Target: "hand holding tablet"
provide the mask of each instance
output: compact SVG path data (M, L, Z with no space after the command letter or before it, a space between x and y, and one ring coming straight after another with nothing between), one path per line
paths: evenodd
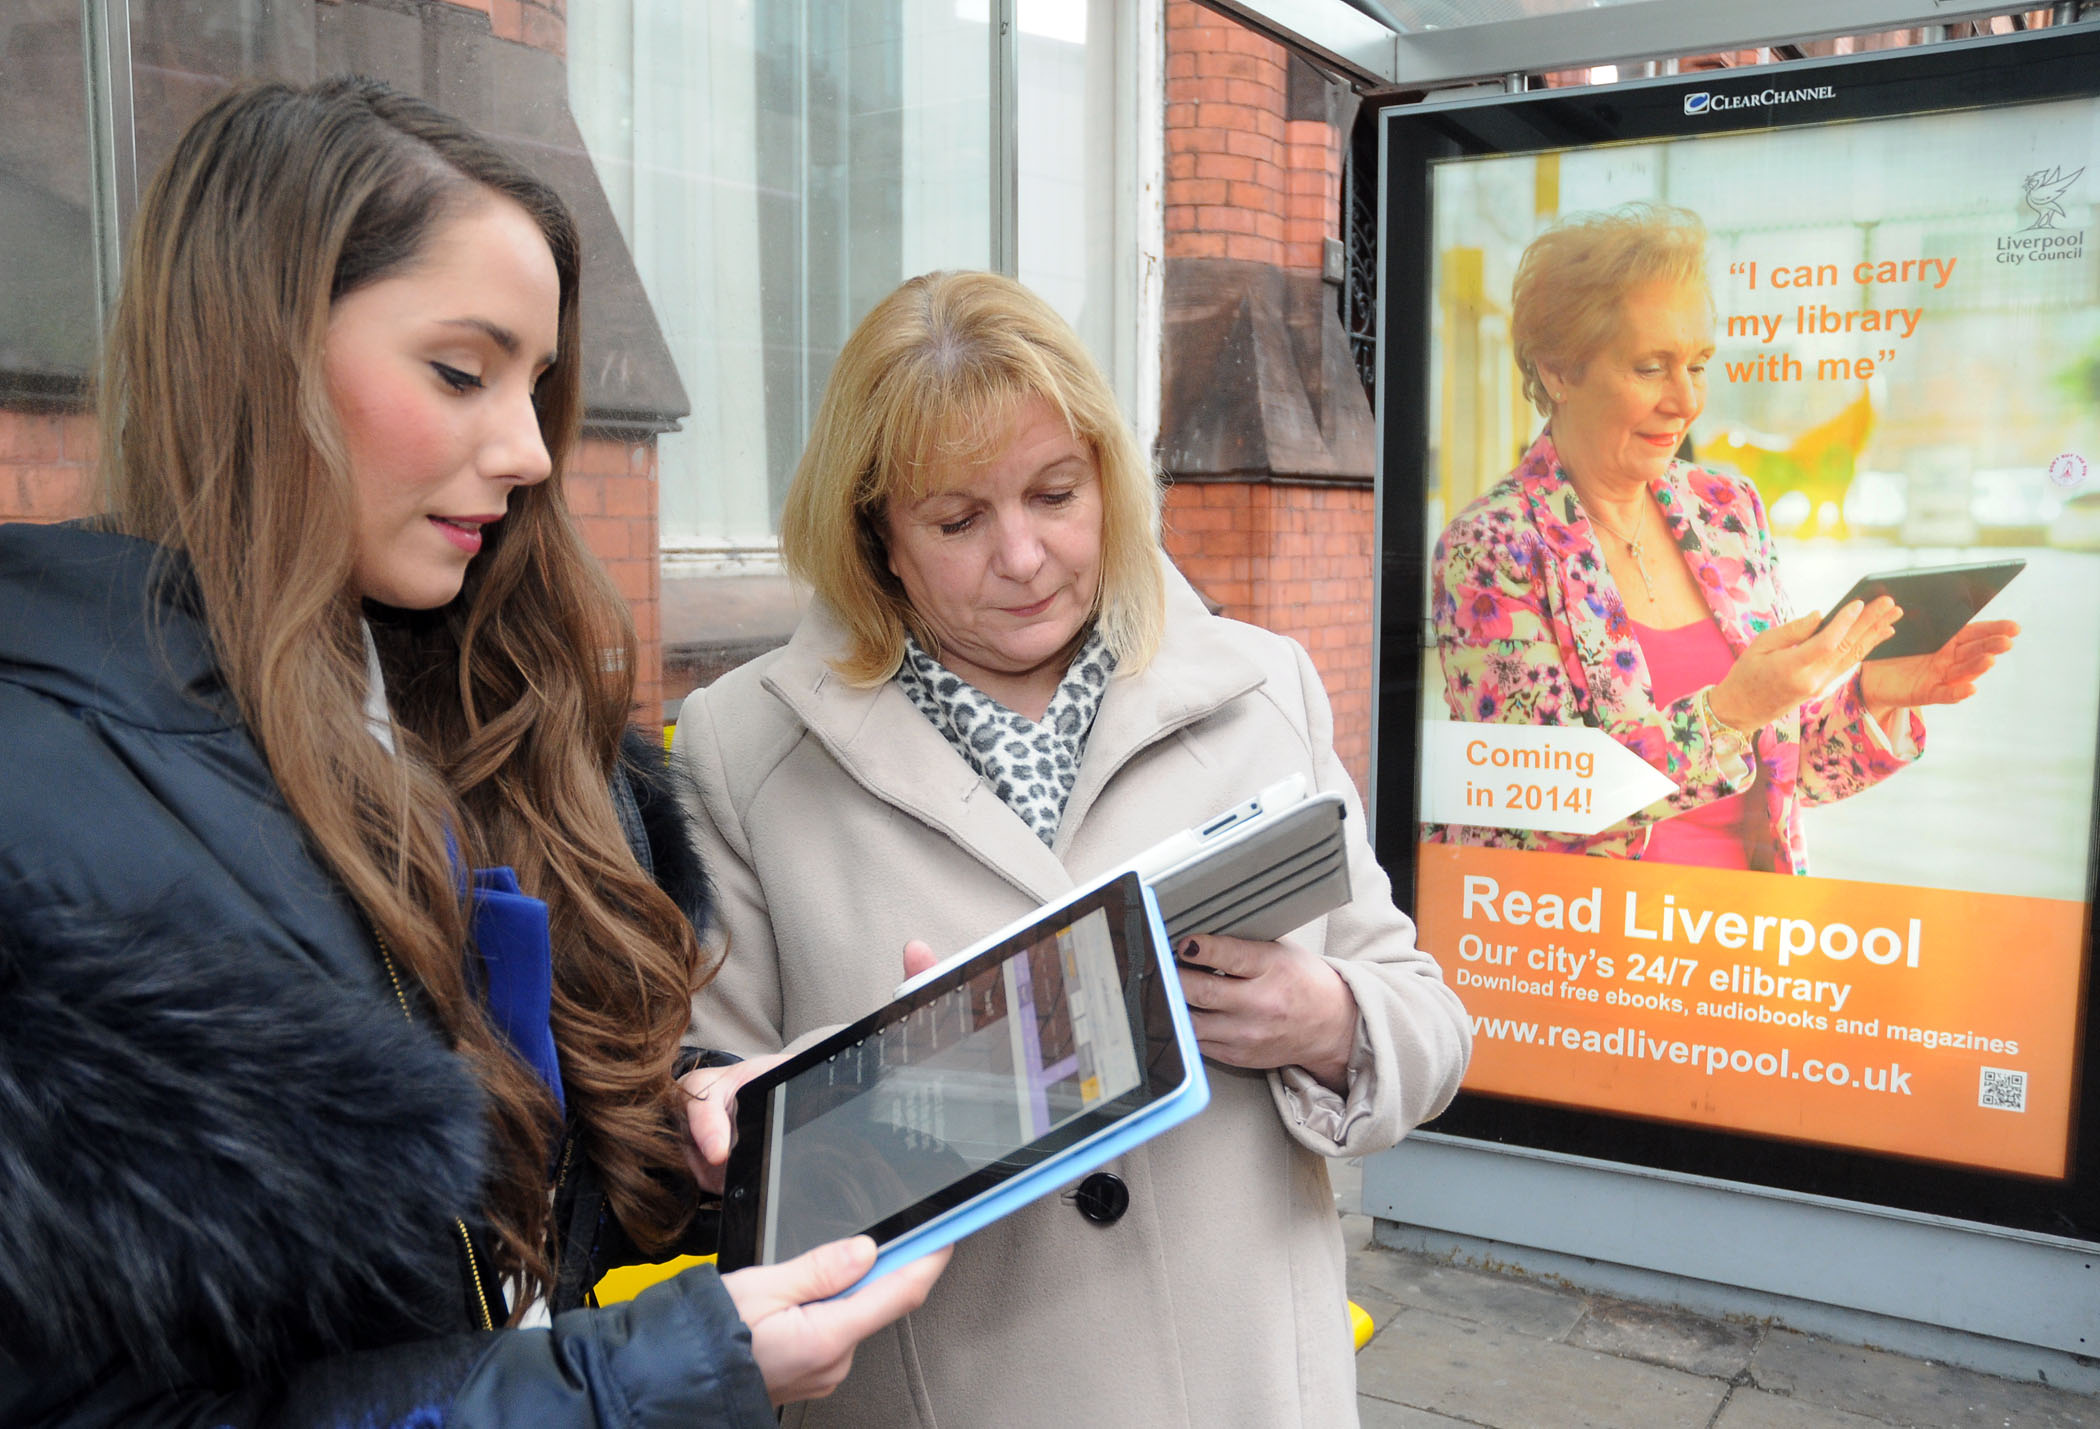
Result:
M702 1190L714 1195L722 1195L728 1157L735 1136L734 1107L738 1089L747 1081L787 1059L785 1053L753 1057L724 1066L706 1067L688 1073L678 1081L687 1094L686 1110L688 1135L683 1149L688 1166Z
M1820 630L1853 601L1869 604L1880 596L1890 596L1903 611L1891 635L1863 656L1867 663L1936 653L1950 641L2026 566L2023 559L1933 567L1920 567L1872 574L1861 578L1816 628Z
M1082 890L938 968L897 1001L749 1078L735 1089L735 1138L727 1169L719 1261L725 1270L782 1262L822 1243L865 1232L881 1249L863 1284L959 1239L1197 1113L1209 1092L1153 898L1135 874L1128 872ZM713 1136L715 1111L702 1116Z
M752 1351L774 1405L828 1395L850 1371L855 1347L868 1335L919 1307L948 1261L947 1250L924 1257L900 1273L849 1297L842 1292L863 1279L877 1252L866 1236L825 1244L783 1265L746 1268L723 1276L723 1284L751 1335Z
M1355 1052L1360 1011L1351 988L1330 963L1301 944L1288 940L1250 940L1218 935L1189 938L1175 950L1184 993L1203 1055L1218 1063L1255 1070L1296 1065L1334 1092L1347 1094L1349 1061Z
M907 951L910 973L891 1004L799 1052L688 1074L691 1167L704 1187L724 1189L720 1262L725 1270L786 1262L818 1245L865 1233L880 1247L866 1284L1005 1215L1193 1115L1208 1101L1201 1057L1166 932L1232 934L1216 942L1273 952L1274 939L1347 901L1349 889L1339 795L1310 796L1302 778L1286 781L1150 849L1128 866L943 962L922 946ZM1254 1001L1271 983L1251 969L1216 994ZM1232 1025L1260 1023L1236 1007Z

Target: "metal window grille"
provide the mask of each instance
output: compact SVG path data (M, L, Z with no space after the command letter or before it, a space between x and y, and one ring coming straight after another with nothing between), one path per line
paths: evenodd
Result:
M1359 110L1346 155L1342 199L1342 225L1346 255L1346 268L1339 295L1340 315L1357 371L1367 396L1376 406L1377 290L1377 183L1376 108L1368 103Z

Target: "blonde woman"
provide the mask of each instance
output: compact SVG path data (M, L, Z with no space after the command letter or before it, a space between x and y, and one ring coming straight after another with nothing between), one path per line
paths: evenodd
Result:
M1371 857L1354 791L1332 748L1329 704L1306 654L1286 638L1211 615L1161 555L1158 485L1097 368L1065 322L1020 284L986 273L940 273L910 281L868 314L840 354L785 507L782 550L815 599L790 643L689 698L674 747L695 788L703 851L716 880L726 961L694 1013L701 1039L740 1053L766 1054L879 1006L899 980L898 948L917 937L911 967L957 949L1273 781L1296 773L1348 800L1354 902L1274 944L1201 936L1178 950L1213 1089L1208 1111L1089 1178L1081 1194L1041 1202L965 1241L927 1307L866 1346L834 1398L787 1412L800 1425L1344 1425L1356 1417L1340 1236L1324 1158L1383 1150L1450 1100L1470 1049L1463 1015ZM702 1156L720 1162L729 1132L715 1095L694 1104ZM742 1070L696 1073L732 1092Z
M705 886L658 772L620 754L634 633L566 514L561 483L580 414L576 230L557 196L461 124L381 85L338 81L229 93L192 124L142 203L109 338L100 407L106 517L90 526L0 528L0 719L11 753L0 806L0 1423L45 1425L771 1425L771 1401L822 1393L844 1373L855 1340L918 1302L938 1265L826 1305L873 1257L867 1242L835 1244L753 1277L694 1270L612 1310L577 1309L602 1270L706 1230L683 1154L683 1093L672 1081L695 987ZM557 1312L550 1329L517 1328L535 1300Z

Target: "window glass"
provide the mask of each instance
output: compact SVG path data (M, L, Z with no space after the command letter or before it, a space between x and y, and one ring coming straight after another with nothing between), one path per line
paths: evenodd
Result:
M1017 6L1019 277L1071 322L1104 370L1114 373L1115 196L1117 189L1115 14L1113 0L1024 0ZM960 0L959 8L984 12L987 0Z
M667 553L732 558L770 553L780 503L836 352L859 318L902 279L934 267L985 267L992 233L988 23L949 0L771 0L765 4L688 4L681 0L597 0L569 11L570 100L690 396L692 415L659 445L662 540Z
M78 396L95 358L98 328L90 153L81 10L78 0L12 0L0 10L0 406Z

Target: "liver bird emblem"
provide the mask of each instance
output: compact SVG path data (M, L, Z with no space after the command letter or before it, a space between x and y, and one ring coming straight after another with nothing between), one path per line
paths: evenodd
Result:
M2082 167L2066 175L2058 165L2048 170L2037 170L2023 179L2023 197L2027 205L2038 216L2026 231L2055 228L2058 220L2068 217L2060 201L2065 191L2084 171Z

